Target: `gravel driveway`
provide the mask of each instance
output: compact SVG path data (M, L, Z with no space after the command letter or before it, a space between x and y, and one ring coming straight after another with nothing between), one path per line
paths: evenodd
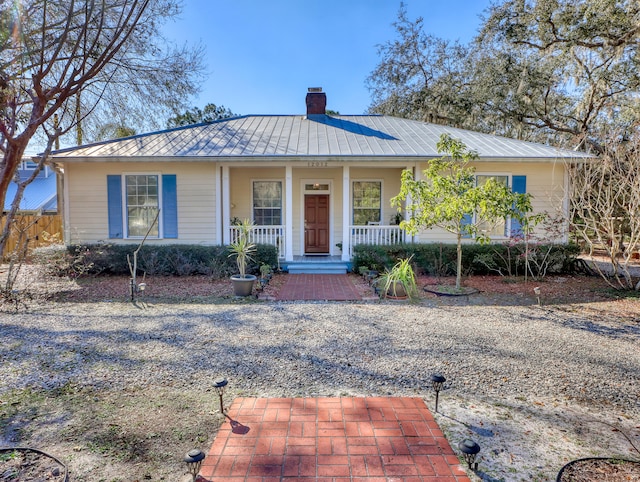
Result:
M636 320L624 322L584 315L576 308L489 306L432 306L401 304L289 303L245 304L157 304L140 308L124 303L65 304L60 302L30 313L0 314L0 400L4 391L28 387L55 388L71 383L75 386L119 388L176 386L186 393L209 390L214 379L224 374L229 380L229 399L237 395L271 397L366 395L423 396L433 409L429 378L433 372L442 372L448 380L441 396L439 421L452 439L473 435L483 446L482 480L550 480L563 463L576 456L587 456L581 437L599 437L595 451L614 451L620 455L633 455L623 437L609 441L588 424L575 428L588 418L615 424L639 441L636 427L640 425L640 326Z

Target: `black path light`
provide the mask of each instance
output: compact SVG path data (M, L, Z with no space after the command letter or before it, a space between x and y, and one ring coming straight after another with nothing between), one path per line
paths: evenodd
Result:
M477 470L478 464L476 461L476 457L480 450L480 446L474 441L470 439L466 439L461 441L458 446L463 454L464 458L468 465L469 469Z
M214 387L219 396L220 408L220 412L224 415L223 396L224 392L228 382L226 378L219 378L214 381Z
M437 414L438 410L439 392L441 391L444 383L446 379L443 375L439 374L432 374L431 377L432 386L436 394L435 411Z
M201 450L197 449L192 449L186 454L183 461L187 464L188 470L192 477L193 481L195 482L198 474L202 465L205 455Z

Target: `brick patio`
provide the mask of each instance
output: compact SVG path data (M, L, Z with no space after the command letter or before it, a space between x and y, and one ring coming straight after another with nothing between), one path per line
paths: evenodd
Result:
M281 288L277 299L285 301L300 300L320 300L343 301L360 301L361 297L353 283L347 275L341 274L288 274L285 282Z
M391 481L471 482L421 398L371 397L364 398L346 397L342 398L294 398L278 399L256 398L239 398L234 401L203 464L199 482L232 481L321 480L326 481Z

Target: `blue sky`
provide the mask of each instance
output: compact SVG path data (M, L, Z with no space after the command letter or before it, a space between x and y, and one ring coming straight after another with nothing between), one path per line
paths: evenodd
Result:
M305 112L305 98L307 87L322 87L327 94L327 107L343 114L363 114L370 103L370 94L365 85L366 78L378 63L377 45L396 38L392 23L396 20L400 1L384 0L185 0L183 12L179 19L167 25L165 31L168 37L177 43L200 43L205 46L208 77L193 104L202 107L208 103L223 105L238 114L300 114ZM426 30L433 35L452 40L469 41L477 32L481 21L480 16L492 0L409 0L405 2L410 20L423 16Z

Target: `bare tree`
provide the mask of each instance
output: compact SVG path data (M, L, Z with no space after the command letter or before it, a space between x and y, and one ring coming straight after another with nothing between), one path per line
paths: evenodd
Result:
M162 22L179 13L179 0L25 0L19 2L0 0L0 153L0 206L4 206L7 191L28 146L36 139L45 140L46 146L37 170L41 169L56 139L103 112L103 118L113 111L128 112L131 118L152 117L158 112L172 112L197 90L196 82L202 73L202 49L176 48L167 43L160 30ZM19 202L16 198L11 209L6 215L5 227L0 235L0 254L4 249Z
M569 166L570 227L578 241L584 244L590 257L599 252L604 254L611 265L611 269L606 268L597 263L590 264L614 289L640 289L640 282L635 282L631 269L631 260L640 248L640 135L629 141L619 140L605 144L605 152L602 159L580 163Z

